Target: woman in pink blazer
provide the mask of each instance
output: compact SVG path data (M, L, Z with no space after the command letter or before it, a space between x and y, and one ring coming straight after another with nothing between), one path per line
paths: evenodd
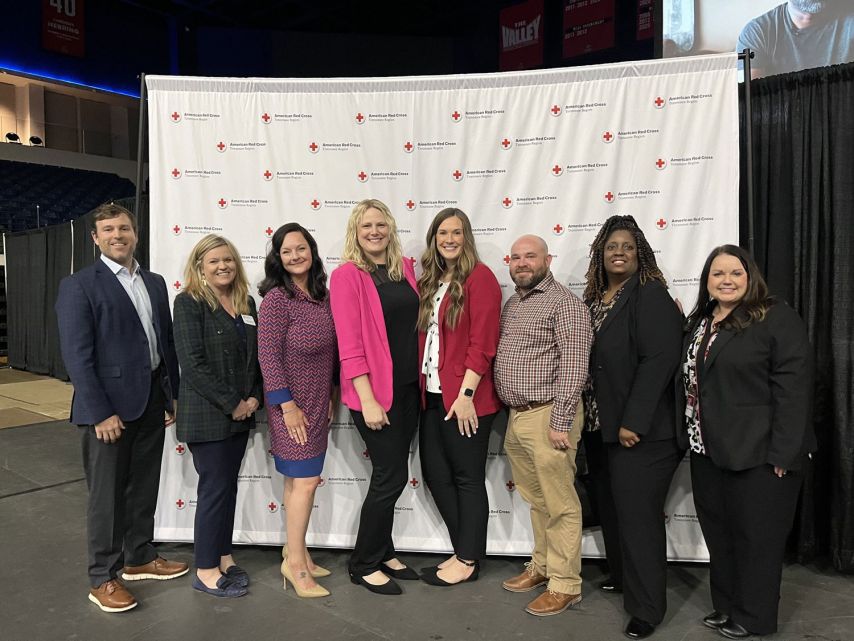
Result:
M408 480L408 460L410 444L417 428L419 407L417 322L419 302L412 262L403 257L395 221L386 205L377 200L369 199L356 204L348 221L341 265L331 274L330 297L339 349L342 402L350 409L353 420L366 445L373 467L369 488L362 506L356 543L349 564L351 581L377 594L400 594L402 590L393 578L418 580L418 574L397 560L392 538L394 507Z
M486 554L486 535L489 508L485 484L485 469L491 424L502 405L493 386L493 362L498 345L502 294L496 278L490 269L479 260L469 219L460 209L448 208L437 213L428 231L425 251L421 260L423 273L420 278L419 349L421 367L422 415L419 452L425 480L448 529L454 552L450 558L434 568L425 569L422 579L432 585L447 586L478 579L480 559Z

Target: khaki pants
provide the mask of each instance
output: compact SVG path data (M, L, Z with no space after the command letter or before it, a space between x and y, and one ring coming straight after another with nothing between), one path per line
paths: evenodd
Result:
M510 410L505 442L505 449L510 462L514 481L522 496L529 503L534 539L532 562L537 572L549 578L548 589L565 594L577 594L581 592L581 556L582 516L580 503L574 487L576 469L575 458L583 426L583 414L580 404L569 436L570 448L563 450L554 449L549 440L550 422L552 403L527 411Z

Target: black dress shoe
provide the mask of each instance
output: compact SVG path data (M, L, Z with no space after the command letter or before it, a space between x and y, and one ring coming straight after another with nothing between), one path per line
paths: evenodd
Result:
M714 611L703 618L702 622L706 626L713 629L718 629L726 623L729 618L729 616L718 611Z
M724 636L731 639L744 639L752 636L752 633L739 624L735 622L729 617L726 622L718 628L719 633Z
M636 617L632 617L624 631L625 636L632 639L643 639L652 635L655 630L656 626L640 619Z
M608 579L598 584L598 589L606 593L611 594L619 594L623 592L622 586L616 583L612 579Z
M412 569L408 567L397 569L393 569L384 564L380 570L385 574L396 579L403 580L419 580L419 574Z
M388 582L380 585L374 585L366 581L363 576L350 574L350 581L354 584L363 586L373 593L383 595L398 595L402 594L402 590L396 582L390 579Z
M457 582L448 582L437 576L438 568L433 568L423 573L420 577L424 582L430 585L445 587L456 585L460 583L471 582L476 581L479 577L479 564L476 560L470 567L474 567L472 574L468 576L468 577Z

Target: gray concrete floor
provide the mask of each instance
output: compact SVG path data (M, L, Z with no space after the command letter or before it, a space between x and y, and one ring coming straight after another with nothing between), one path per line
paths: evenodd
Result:
M316 549L314 559L335 572L321 583L333 593L326 599L299 599L292 590L282 592L278 548L241 546L234 555L253 577L248 597L223 601L191 590L189 576L166 582L146 581L130 584L141 605L125 614L104 614L87 600L84 532L85 488L76 429L66 423L45 423L0 431L0 641L116 640L199 641L337 640L360 641L396 640L429 641L538 639L543 640L621 640L626 620L619 597L598 593L593 587L603 574L597 562L584 562L585 599L578 607L554 617L535 618L522 611L532 594L513 594L500 589L501 580L519 571L523 558L492 557L485 562L478 582L443 589L416 582L401 582L406 593L398 597L380 597L350 583L346 571L347 551ZM854 641L854 578L811 566L791 565L785 567L779 633L765 638L777 641ZM658 641L712 641L723 638L699 623L709 610L708 571L704 565L672 564L668 578L669 612L652 638ZM162 555L191 562L193 547L185 544L161 544ZM437 562L435 555L402 553L401 558L416 569Z

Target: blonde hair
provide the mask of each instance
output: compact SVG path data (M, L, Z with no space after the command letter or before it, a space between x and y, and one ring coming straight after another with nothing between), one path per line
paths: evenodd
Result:
M208 234L201 239L190 252L184 271L185 284L183 290L197 301L205 301L213 311L220 305L217 296L205 280L202 269L203 257L211 250L225 246L231 253L234 260L236 275L231 287L230 295L232 304L236 313L243 314L249 314L249 283L239 254L235 246L228 240L220 235Z
M350 262L363 271L372 272L376 270L376 264L367 257L358 241L359 227L366 212L372 208L378 210L382 215L388 227L389 242L386 251L386 265L390 279L394 281L400 281L404 279L403 264L403 253L401 244L398 236L396 222L387 205L377 199L365 199L355 205L348 220L345 235L344 247L341 258L342 262Z
M469 219L464 212L455 208L447 208L437 213L428 230L426 240L427 246L421 257L422 275L418 280L420 303L420 307L417 327L423 331L428 329L433 308L432 299L439 287L440 280L447 267L446 262L437 249L436 236L440 225L447 220L454 217L458 218L462 223L464 242L459 258L450 270L451 276L448 289L449 303L446 312L446 322L451 329L455 328L463 310L464 298L464 283L479 261L474 241L472 229Z

